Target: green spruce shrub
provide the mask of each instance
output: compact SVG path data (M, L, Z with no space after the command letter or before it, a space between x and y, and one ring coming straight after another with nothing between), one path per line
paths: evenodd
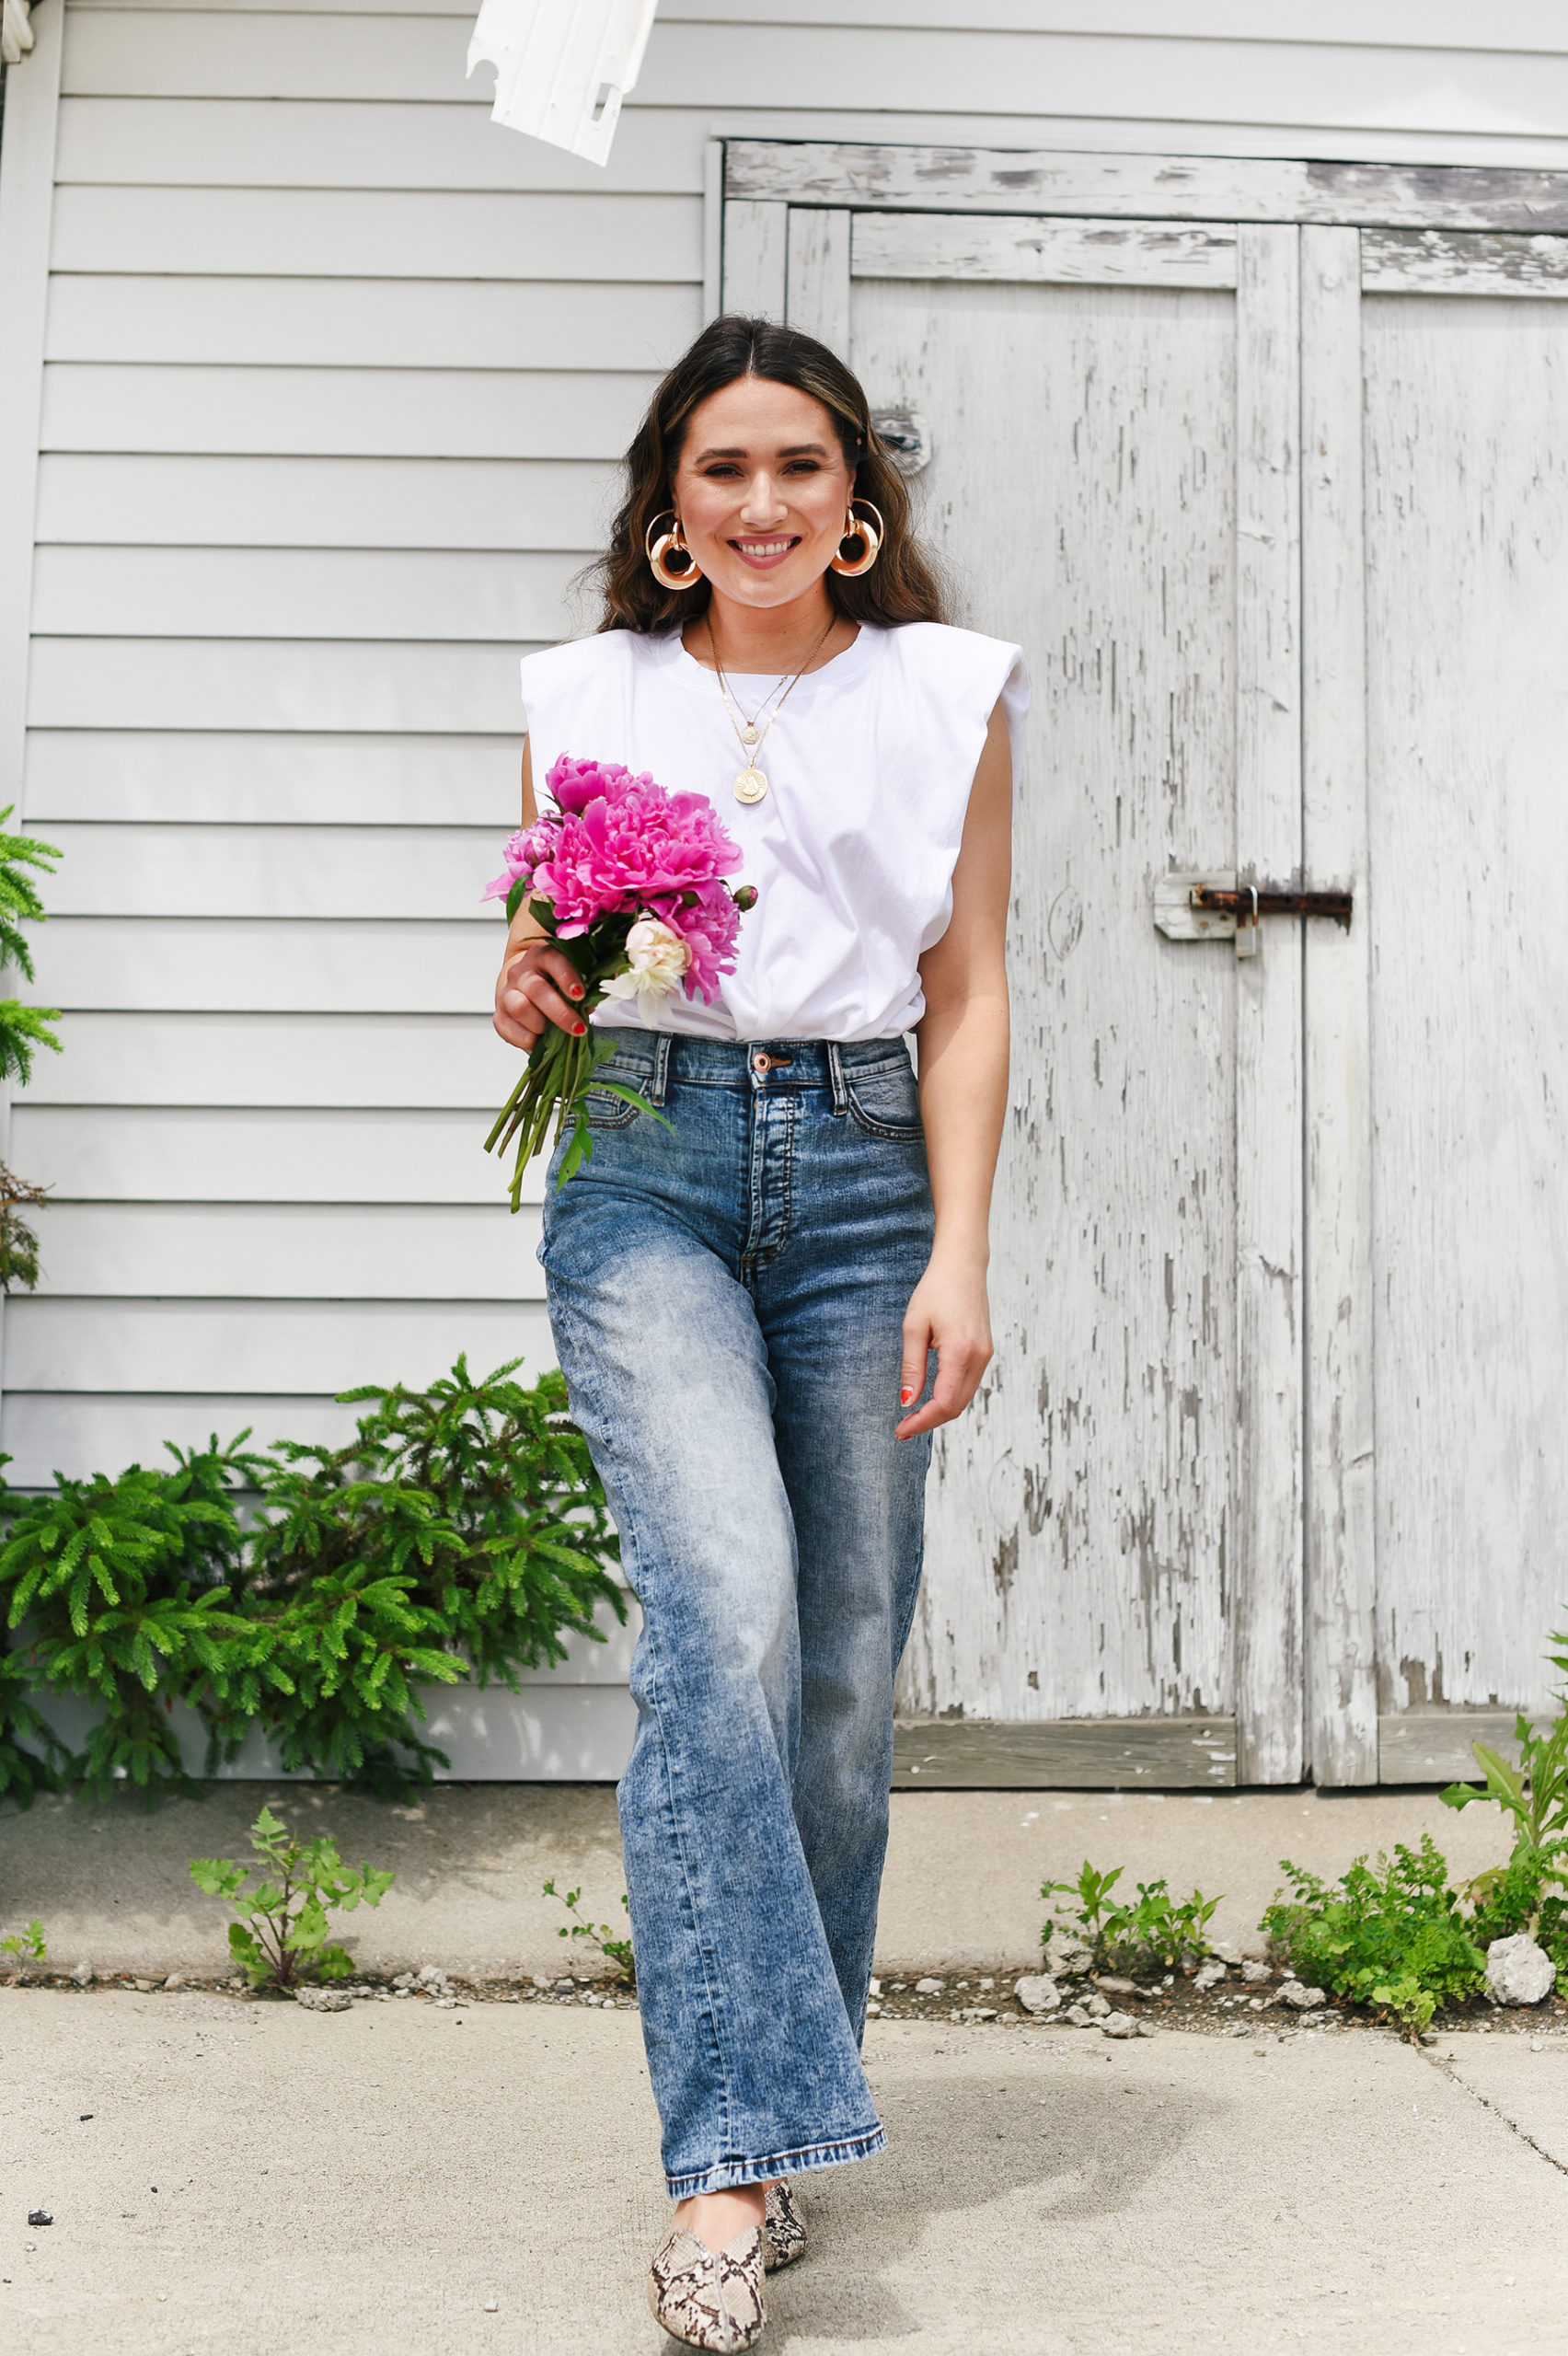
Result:
M1 1489L0 1600L15 1645L0 1657L0 1791L27 1798L64 1756L24 1696L26 1686L93 1697L102 1712L81 1759L67 1763L99 1791L125 1779L144 1791L187 1786L172 1710L189 1703L208 1728L207 1773L235 1756L253 1723L277 1745L282 1766L386 1795L429 1780L446 1756L421 1738L421 1683L499 1682L516 1691L521 1670L559 1662L570 1633L602 1640L594 1614L605 1603L624 1621L625 1605L612 1571L619 1550L584 1441L568 1418L564 1380L552 1372L530 1388L513 1381L517 1360L476 1381L461 1360L428 1391L373 1388L344 1394L350 1403L371 1403L349 1445L335 1450L282 1441L271 1454L246 1450L248 1436L187 1455L172 1449L173 1469L131 1468L118 1479L61 1480L55 1491L31 1497Z
M0 1594L6 1597L7 1627L21 1642L7 1657L11 1673L48 1691L90 1695L103 1712L74 1769L100 1795L121 1776L144 1792L165 1784L189 1789L170 1715L177 1702L193 1702L224 1681L249 1638L231 1602L229 1583L236 1575L242 1542L232 1491L245 1461L213 1441L208 1450L177 1457L172 1472L133 1465L117 1479L61 1480L55 1492L0 1498L10 1526L0 1552Z

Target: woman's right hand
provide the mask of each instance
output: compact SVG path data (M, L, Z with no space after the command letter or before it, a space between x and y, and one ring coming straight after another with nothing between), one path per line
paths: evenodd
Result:
M535 935L510 942L496 985L494 1029L504 1041L526 1054L532 1050L549 1021L573 1037L584 1034L587 1026L575 1002L583 997L583 986L567 956L543 935Z

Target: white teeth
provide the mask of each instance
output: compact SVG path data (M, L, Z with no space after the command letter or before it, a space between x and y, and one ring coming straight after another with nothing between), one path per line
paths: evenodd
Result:
M742 552L756 557L767 557L787 552L792 543L789 538L783 540L766 542L739 541L735 544Z

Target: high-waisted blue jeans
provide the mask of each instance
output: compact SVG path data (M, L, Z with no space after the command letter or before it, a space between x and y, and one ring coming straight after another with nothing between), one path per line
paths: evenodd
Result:
M668 1121L606 1093L593 1100L593 1159L558 1192L548 1180L541 1254L560 1366L619 1528L625 1567L645 1617L631 1671L639 1727L618 1797L643 2028L672 2199L870 2155L885 2142L859 2057L887 1833L894 1670L908 1634L920 1574L928 1437L897 1442L902 1318L929 1254L933 1218L915 1081L904 1043L707 1042L628 1031L602 1074L638 1092Z

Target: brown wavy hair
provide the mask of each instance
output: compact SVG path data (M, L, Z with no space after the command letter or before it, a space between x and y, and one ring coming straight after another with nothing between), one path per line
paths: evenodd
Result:
M857 499L871 501L886 525L876 563L869 573L852 580L828 570L824 581L836 611L851 620L882 627L948 618L938 572L914 539L906 486L871 425L865 392L848 367L824 344L796 328L754 317L722 316L707 326L660 384L626 456L626 496L614 522L607 550L585 575L605 598L599 630L667 631L705 610L711 594L706 579L689 590L666 590L652 576L644 549L648 526L671 506L671 485L692 413L704 399L741 378L755 376L799 389L822 404L837 432Z

